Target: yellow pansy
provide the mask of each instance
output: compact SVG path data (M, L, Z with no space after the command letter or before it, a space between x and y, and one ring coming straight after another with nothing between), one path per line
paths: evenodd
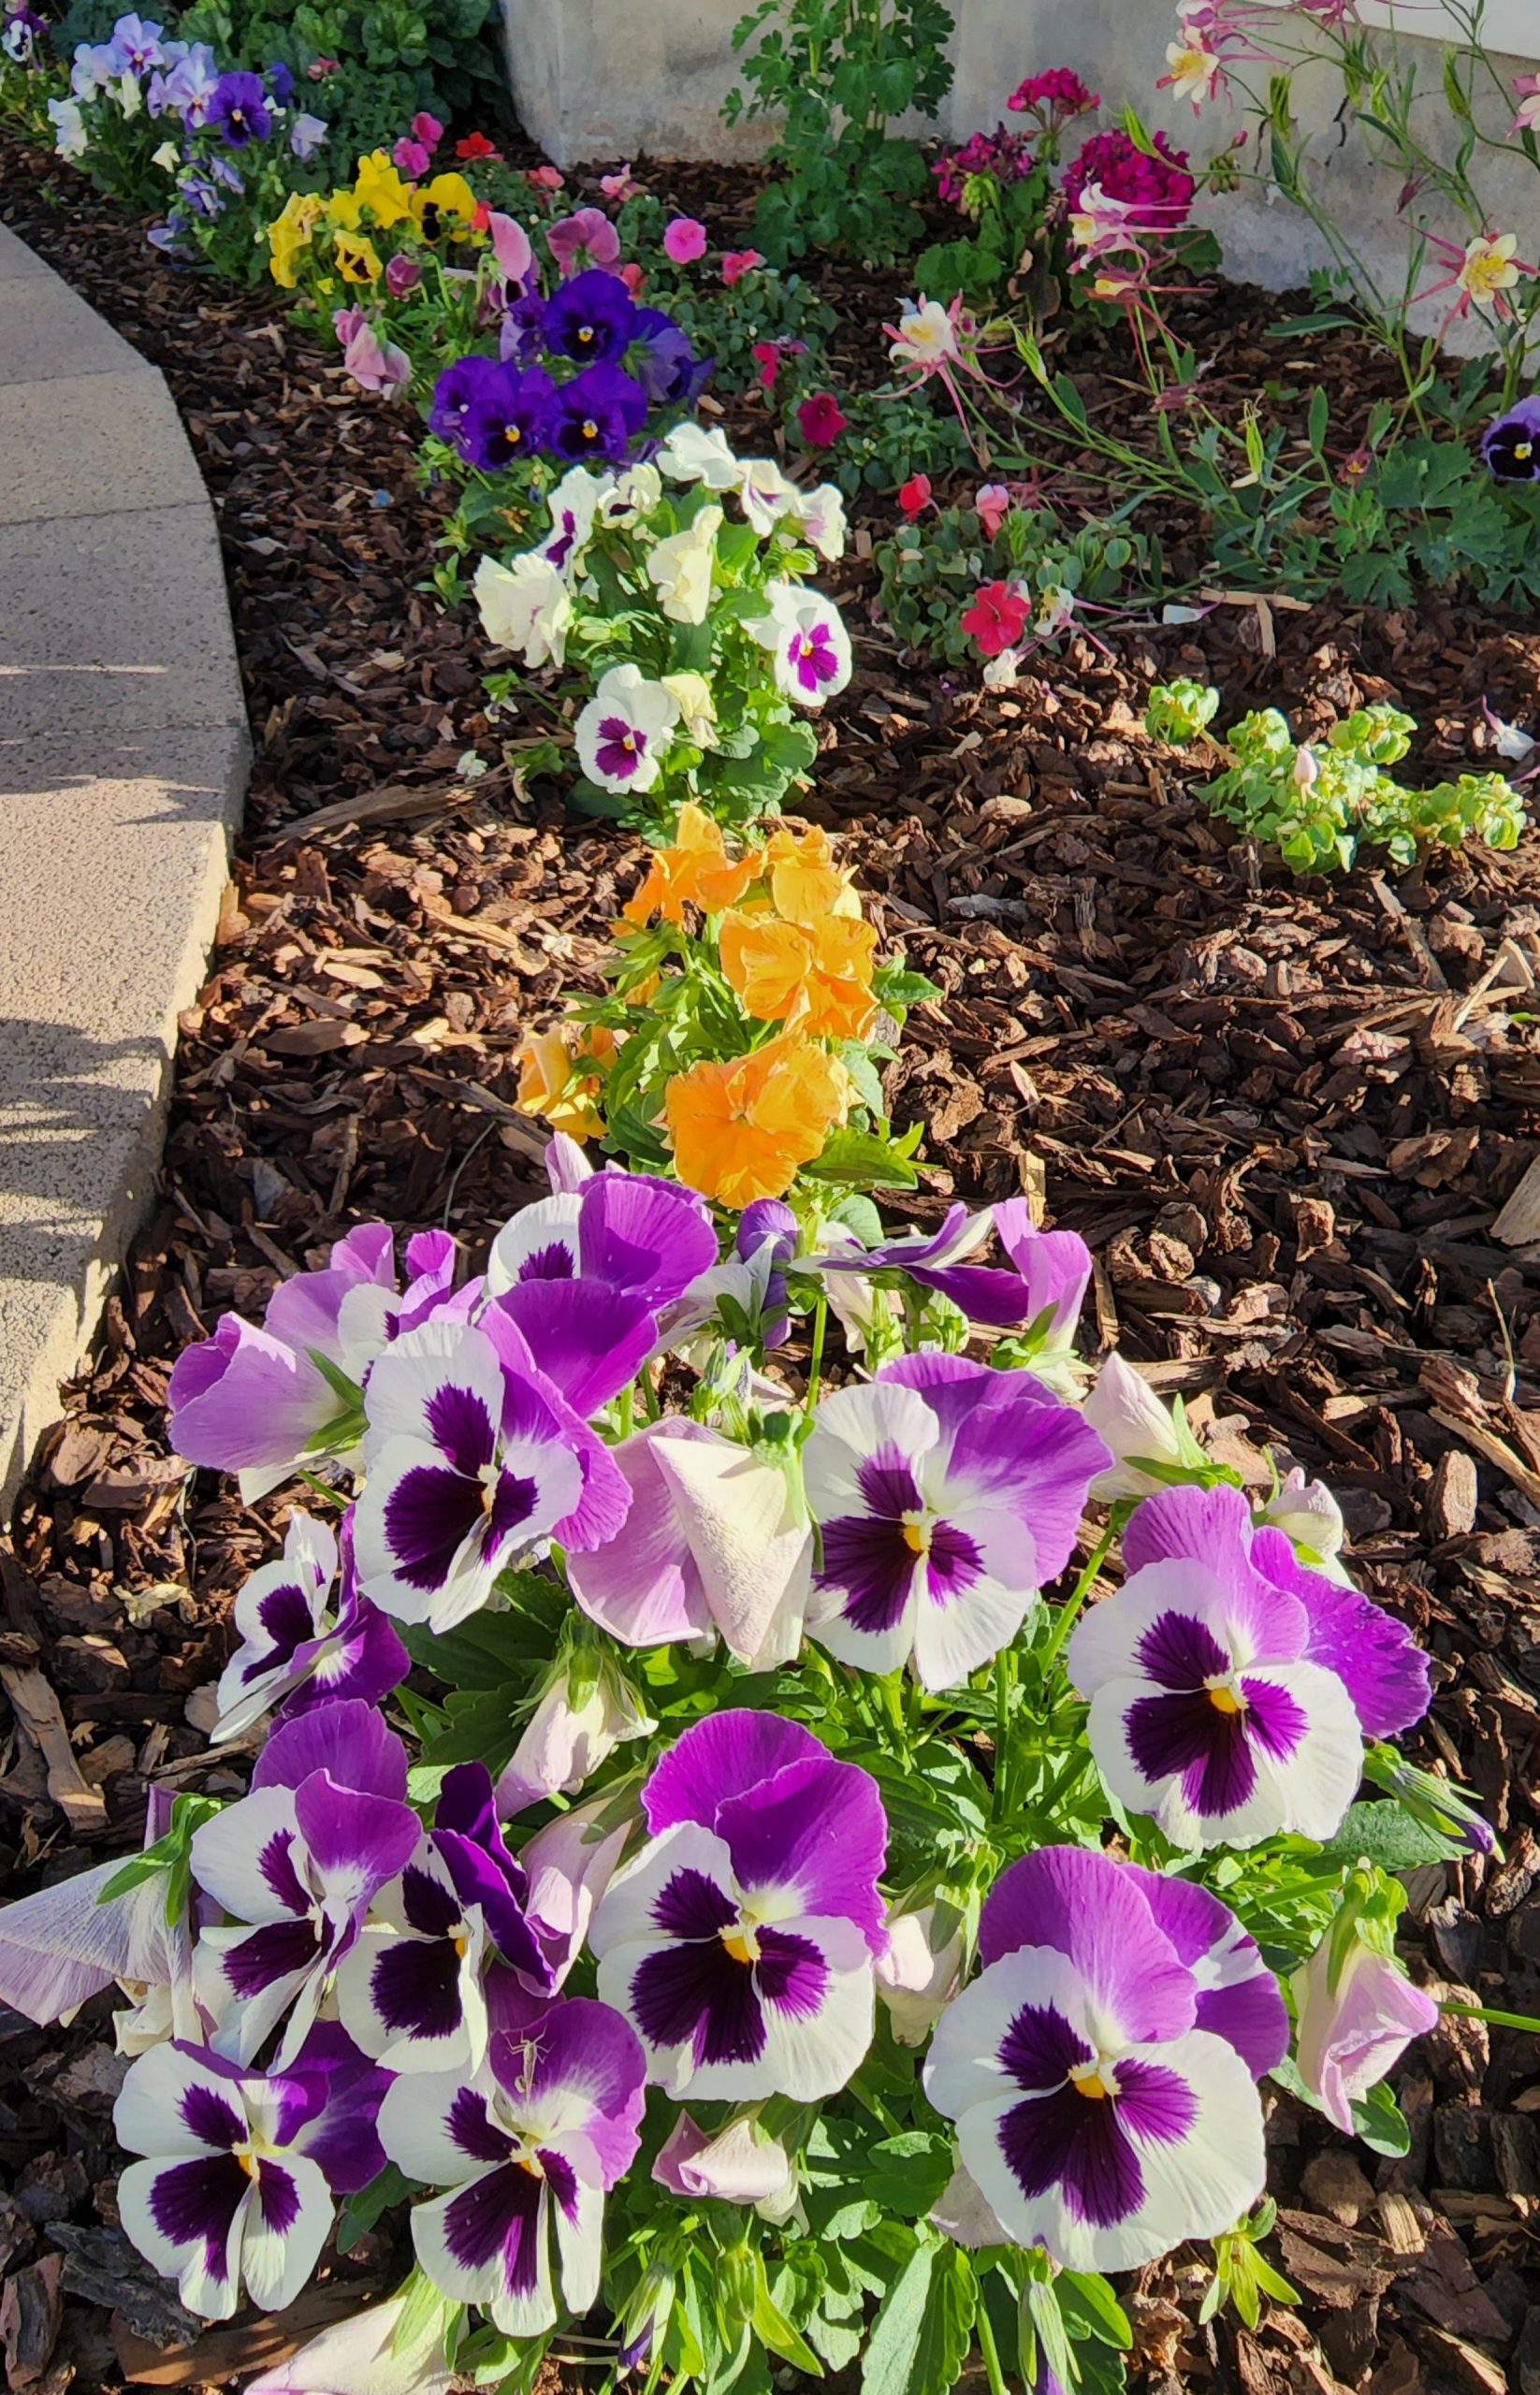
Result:
M365 235L343 232L338 234L334 245L336 263L344 280L354 283L375 283L383 273L382 262L370 240Z
M414 194L385 150L379 150L359 160L354 189L357 202L369 212L376 228L386 228L404 220L413 213Z
M291 192L279 217L267 225L267 238L270 253L269 269L274 281L285 289L297 287L296 263L300 254L310 247L324 207L317 195Z
M438 239L447 228L446 219L468 226L477 211L477 199L463 176L455 172L438 174L429 182L414 187L410 195L410 211L428 240Z

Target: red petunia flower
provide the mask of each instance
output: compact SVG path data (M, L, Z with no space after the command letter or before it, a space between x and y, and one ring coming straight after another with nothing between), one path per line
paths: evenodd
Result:
M923 473L917 473L901 486L897 495L900 507L907 519L911 522L915 521L930 502L932 492L930 478Z
M457 142L455 153L459 160L470 162L500 159L501 154L489 138L479 132L474 132Z
M823 390L800 402L797 411L798 421L804 438L811 447L831 447L847 426L848 420L834 394Z

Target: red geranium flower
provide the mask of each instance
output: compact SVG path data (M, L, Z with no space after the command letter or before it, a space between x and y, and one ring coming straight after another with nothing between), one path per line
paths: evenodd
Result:
M458 141L456 146L456 156L463 161L496 160L501 158L501 153L493 143L483 134L474 132Z
M778 344L772 341L763 341L753 344L751 353L759 370L759 378L763 388L767 391L773 388L778 370L780 353Z
M911 522L915 521L930 502L932 491L930 478L923 472L913 476L900 487L897 495L900 507L907 519Z
M1025 600L1009 582L998 580L980 588L972 605L961 617L962 629L972 637L982 656L993 659L1019 643L1029 613Z
M849 422L834 394L823 390L802 401L797 410L798 422L804 438L809 445L821 448L833 445Z

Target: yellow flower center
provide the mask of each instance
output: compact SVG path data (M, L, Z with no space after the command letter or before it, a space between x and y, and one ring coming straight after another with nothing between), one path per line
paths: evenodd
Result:
M928 1554L932 1545L932 1526L923 1515L905 1515L902 1527L903 1539L909 1551L918 1557Z
M760 1958L757 1933L749 1926L741 1923L735 1930L722 1930L719 1934L725 1952L736 1962L746 1965L755 1963Z
M1207 1691L1211 1705L1222 1715L1230 1716L1239 1715L1246 1709L1245 1698L1226 1685L1222 1683L1209 1685Z
M589 418L584 421L582 430L584 437L590 440L597 438L598 432L598 427L595 419Z
M1528 462L1533 454L1532 443L1525 442L1516 445L1514 453L1516 460L1519 462Z
M504 437L511 446L517 444L522 437L520 427L516 424L507 424L504 428Z
M1115 2083L1109 2083L1103 2064L1097 2059L1070 2070L1069 2081L1071 2085L1080 2096L1092 2100L1107 2100L1116 2094Z

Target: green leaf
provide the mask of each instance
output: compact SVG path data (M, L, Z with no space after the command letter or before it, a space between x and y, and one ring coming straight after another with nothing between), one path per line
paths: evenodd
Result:
M1121 2350L1132 2345L1132 2328L1109 2282L1099 2274L1065 2270L1055 2283L1061 2313L1070 2335L1089 2336Z
M933 2273L941 2246L933 2233L920 2241L885 2296L873 2323L863 2361L862 2386L864 2395L922 2395L914 2375L930 2295Z
M1363 1858L1395 1873L1447 1859L1448 1846L1410 1816L1395 1799L1370 1802L1360 1801L1351 1806L1335 1836L1322 1847L1323 1858L1351 1865Z
M864 2182L867 2194L886 2211L901 2217L917 2219L927 2214L953 2173L954 2155L952 2138L914 2128L879 2142L871 2150L870 2168Z
M345 2255L355 2247L388 2207L404 2200L414 2192L416 2184L406 2177L394 2163L388 2163L367 2186L345 2199L340 2214L337 2231L338 2253Z
M1369 2091L1368 2096L1353 2101L1352 2110L1357 2133L1374 2152L1389 2157L1400 2157L1408 2152L1411 2140L1410 2126L1387 2085L1383 2083Z
M918 1174L908 1158L909 1153L877 1134L848 1128L834 1132L818 1158L803 1168L807 1179L854 1189L912 1188L918 1185Z

